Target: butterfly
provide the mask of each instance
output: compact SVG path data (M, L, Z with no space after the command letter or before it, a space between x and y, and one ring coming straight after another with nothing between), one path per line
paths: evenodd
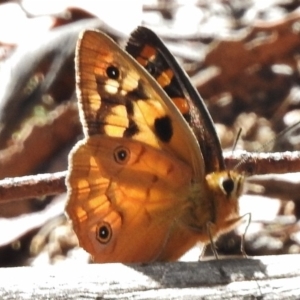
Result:
M206 244L223 233L232 229L240 218L239 213L238 198L242 192L244 176L236 171L226 169L219 140L212 120L202 99L189 80L187 75L164 44L154 32L144 27L138 27L131 35L124 51L115 42L104 33L94 30L85 30L79 38L76 50L75 66L76 72L76 86L80 119L83 127L84 139L76 144L70 153L67 181L67 197L66 212L71 220L80 245L93 256L94 262L138 262L171 261L176 260L199 242Z

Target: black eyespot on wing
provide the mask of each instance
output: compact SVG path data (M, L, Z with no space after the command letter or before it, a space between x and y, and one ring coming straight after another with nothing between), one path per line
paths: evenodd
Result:
M106 222L101 222L101 223L97 225L96 230L96 239L102 244L106 244L111 240L112 236L112 230L110 224Z
M229 177L229 178L224 179L222 182L222 186L227 196L228 194L228 196L233 192L234 188L234 183L233 179Z
M113 154L115 162L119 163L120 164L126 164L130 158L130 151L126 147L120 146L115 149Z
M120 74L120 72L118 68L114 66L109 66L108 68L107 66L106 72L107 76L111 79L115 79L115 80L119 78Z
M157 136L161 141L165 142L169 142L171 139L173 135L173 131L172 122L169 116L163 116L165 117L155 119L154 126L155 132Z

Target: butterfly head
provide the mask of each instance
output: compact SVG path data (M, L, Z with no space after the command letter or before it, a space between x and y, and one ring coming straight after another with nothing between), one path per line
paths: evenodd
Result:
M229 170L214 174L216 175L214 175L218 181L219 188L228 199L234 198L236 199L237 198L241 195L244 181L244 177L241 173Z
M211 199L213 199L213 212L211 221L215 226L216 234L226 231L228 231L234 227L239 219L239 204L238 200L243 191L244 179L244 175L238 172L231 170L224 170L206 175L206 181L210 191L213 193Z

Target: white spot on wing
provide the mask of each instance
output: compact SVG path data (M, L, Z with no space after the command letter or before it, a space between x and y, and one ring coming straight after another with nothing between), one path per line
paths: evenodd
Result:
M104 88L107 93L112 94L116 94L118 92L119 86L120 86L118 81L111 79L107 79Z

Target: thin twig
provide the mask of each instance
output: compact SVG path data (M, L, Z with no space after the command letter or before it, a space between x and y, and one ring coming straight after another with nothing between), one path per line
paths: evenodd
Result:
M249 175L259 175L272 173L279 174L287 173L292 172L300 172L300 151L287 152L265 153L253 153L245 151L237 151L237 150L233 153L229 152L224 153L225 162L229 169L233 169L238 165L238 170L242 172L242 171ZM241 163L239 162L244 161Z
M66 191L65 180L66 175L67 171L60 172L49 174L42 174L26 176L22 177L8 178L0 180L0 203L31 198L36 197L40 197L48 195L53 195L62 193Z

